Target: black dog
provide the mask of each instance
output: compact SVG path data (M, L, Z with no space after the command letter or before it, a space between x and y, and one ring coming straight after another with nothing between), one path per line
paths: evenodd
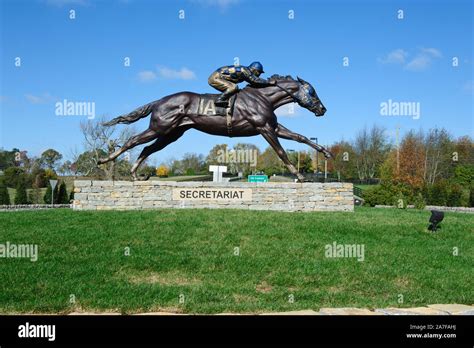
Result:
M436 232L437 228L441 226L438 226L438 225L444 218L444 212L441 211L431 210L432 215L431 216L429 220L430 224L427 229L433 232Z

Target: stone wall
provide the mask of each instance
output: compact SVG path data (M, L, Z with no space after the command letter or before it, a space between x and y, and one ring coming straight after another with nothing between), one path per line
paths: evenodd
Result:
M250 183L240 182L224 183L202 182L142 181L102 181L76 180L74 184L75 190L73 209L80 210L124 210L170 208L225 208L263 210L298 211L353 211L353 185L349 183Z

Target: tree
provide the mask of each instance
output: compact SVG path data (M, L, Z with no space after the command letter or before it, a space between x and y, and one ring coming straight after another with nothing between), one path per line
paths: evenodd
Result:
M39 204L43 203L43 198L41 192L41 188L46 186L48 182L48 175L56 175L53 171L49 169L45 170L39 166L39 159L33 166L30 174L31 180L31 184L32 190L29 196L29 200L34 204Z
M457 165L454 171L454 181L461 185L466 187L470 187L474 182L474 165L470 164L465 164L467 165Z
M258 158L257 170L265 173L266 175L271 176L274 174L281 174L285 172L286 167L278 156L275 152L271 147L267 147L264 151Z
M16 188L18 185L20 180L24 180L25 175L25 171L23 168L17 167L10 167L4 170L4 183L7 187Z
M474 207L474 186L471 185L469 192L469 205L470 207Z
M334 156L332 161L328 161L328 171L331 172L335 171L339 179L337 180L354 178L356 176L355 161L355 155L354 150L351 144L347 141L341 140L330 147L329 150Z
M43 203L43 197L42 197L40 188L35 185L37 184L33 184L32 191L31 189L31 193L29 196L29 201L33 204L39 204Z
M399 168L395 171L394 180L406 184L413 188L421 188L424 184L424 153L425 151L423 141L423 134L421 133L416 134L412 131L410 131L404 137L400 146L399 153Z
M455 149L455 155L454 160L460 165L474 165L474 143L470 136L462 136L456 140L454 145Z
M11 151L7 151L2 149L0 149L0 170L5 170L6 168L13 167L17 166L18 164L16 160L16 154L20 152L20 150L14 147Z
M303 173L313 172L313 162L311 153L308 151L298 151L300 152L296 152L296 161L293 163L297 165L298 161L298 157L299 155L300 168L300 172Z
M31 166L33 162L27 155L27 152L29 151L19 151L15 153L15 165L21 167L25 168L25 172L29 172L31 168Z
M390 149L389 145L386 141L385 132L384 128L374 125L370 130L365 126L356 136L353 146L356 157L355 162L358 176L360 180L364 180L375 177L379 174L377 170L383 162L387 153Z
M43 198L44 202L47 204L51 204L51 196L52 190L51 186L48 181L48 184L47 189ZM54 191L54 202L52 203L56 204L58 201L58 193L59 185L56 185Z
M50 169L46 169L45 172L45 177L48 183L49 183L49 180L57 180L58 177L55 171Z
M204 156L200 154L199 155L194 153L186 153L181 161L182 167L187 175L193 175L197 173L201 173L207 171L206 164L204 158Z
M109 180L113 180L117 174L116 165L119 159L104 164L98 169L97 163L100 158L109 156L125 143L131 136L133 132L133 128L123 128L119 133L116 126L108 127L103 125L106 118L102 117L98 119L81 122L80 126L84 139L84 146L86 151L80 155L74 154L74 161L84 176L88 176L92 175L99 178L105 177ZM126 157L130 157L133 150L129 150ZM128 162L130 160L124 159Z
M67 160L66 160L59 166L58 171L61 175L70 175L72 172L71 168L72 164L71 161Z
M259 148L253 144L247 143L237 143L233 148L235 160L230 162L228 165L228 172L232 173L236 173L241 172L247 175L258 166L258 158L260 154Z
M441 206L445 206L447 201L448 191L447 184L445 180L441 180L430 186L428 203L431 205Z
M146 177L150 177L156 174L156 168L152 166L148 165L144 165L142 164L138 170L137 174L140 175L142 175Z
M31 175L32 180L32 187L37 187L39 188L46 187L48 179L47 176L47 171L42 168L38 167L34 167L30 175Z
M447 196L447 203L446 201L447 206L453 207L457 207L461 206L462 196L463 191L462 190L461 186L457 184L454 184L450 186L450 188L449 192Z
M180 160L172 159L171 161L170 170L173 175L180 175L184 174L184 169L181 161Z
M23 178L18 181L18 184L16 188L16 192L14 200L15 205L16 204L28 204L28 198L26 188L26 184L24 178Z
M395 177L397 174L397 151L396 149L392 149L387 155L384 161L380 167L380 178L382 183L388 184L393 182Z
M115 169L114 167L115 172L114 177L129 177L131 172L132 164L131 162L125 159L117 159L115 163ZM139 172L142 173L141 169L146 166L147 161L145 160L139 169Z
M0 177L0 205L10 205L10 199L7 187L5 184L4 179Z
M44 168L45 167L54 170L57 164L62 158L63 156L57 151L53 149L48 149L41 154L40 158L40 162Z
M97 157L106 155L105 151L99 150L94 151L86 151L78 155L75 155L75 162L76 174L81 174L81 175L99 179L105 177L105 173L103 169L99 168L97 165Z
M169 171L168 167L166 165L162 164L156 169L156 175L159 177L168 177Z
M67 192L66 185L64 181L63 180L59 186L59 188L57 196L57 203L60 204L69 204L69 198Z
M222 154L228 151L228 145L226 144L220 144L216 145L210 150L208 156L207 154L206 161L207 165L225 165L224 161L222 159Z
M434 184L439 179L448 177L453 163L452 158L455 147L448 132L444 129L435 128L430 130L425 139L424 180L429 184Z

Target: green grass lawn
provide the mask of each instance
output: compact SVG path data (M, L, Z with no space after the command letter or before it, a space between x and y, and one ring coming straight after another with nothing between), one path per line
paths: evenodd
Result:
M426 231L429 211L357 208L354 213L293 213L233 210L161 210L114 212L82 212L65 209L0 213L0 243L38 244L39 260L33 263L28 259L0 258L0 313L27 312L116 311L127 313L159 310L194 313L285 311L326 307L411 307L437 303L474 303L474 214L446 213L440 233L432 234ZM342 244L364 244L365 259L362 263L353 258L325 258L325 245L335 242ZM126 247L130 247L130 256L124 256ZM77 301L73 304L68 302L73 294ZM453 248L458 248L458 256L453 256ZM235 256L236 247L240 248L240 256ZM398 303L401 294L404 303Z

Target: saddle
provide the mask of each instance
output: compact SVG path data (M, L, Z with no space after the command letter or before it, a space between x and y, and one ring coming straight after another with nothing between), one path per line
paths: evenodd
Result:
M200 97L198 109L198 114L202 115L213 116L227 116L228 114L232 115L236 97L236 94L232 95L228 100L228 106L224 107L216 106L215 103L219 96L219 94L201 94Z
M232 95L228 100L228 106L224 107L216 106L215 103L219 96L218 94L201 94L198 106L198 111L196 112L200 115L215 116L221 116L226 117L227 128L229 136L232 136L232 118L234 107L235 101L237 97L237 94Z

